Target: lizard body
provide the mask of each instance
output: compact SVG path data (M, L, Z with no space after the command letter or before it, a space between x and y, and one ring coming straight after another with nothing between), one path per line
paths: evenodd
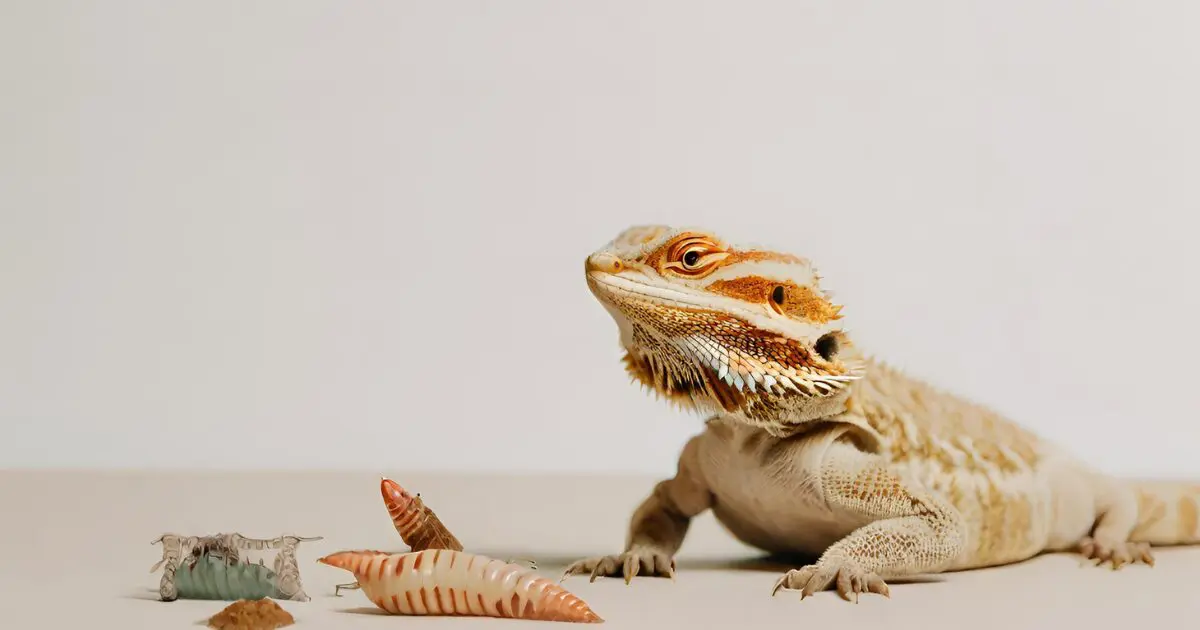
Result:
M564 573L597 576L674 575L675 559L692 519L708 509L735 538L770 553L816 555L816 563L786 572L773 587L800 590L804 596L834 586L844 599L865 591L888 595L887 579L1019 562L1045 552L1072 551L1115 568L1134 562L1154 564L1150 546L1200 543L1200 483L1120 479L1104 474L992 410L908 376L860 352L840 325L841 309L820 286L820 277L808 260L790 254L735 247L709 231L655 226L632 226L586 259L588 287L617 323L626 368L633 378L674 404L709 414L704 431L690 439L682 450L675 476L658 483L632 516L623 553L582 559Z

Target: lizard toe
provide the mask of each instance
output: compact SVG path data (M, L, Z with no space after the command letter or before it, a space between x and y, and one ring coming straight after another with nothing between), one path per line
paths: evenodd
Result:
M1079 544L1079 553L1087 560L1091 561L1094 566L1100 566L1107 563L1114 571L1130 564L1143 563L1150 566L1154 566L1154 558L1149 544L1145 543L1126 541L1109 541L1086 536Z
M878 574L864 570L855 563L838 561L821 563L791 570L777 580L772 591L773 596L781 589L800 590L802 599L833 586L840 597L847 601L857 601L862 593L872 593L890 597L890 590L886 583Z
M620 554L594 557L574 562L565 569L560 582L572 575L588 574L590 583L601 577L622 577L628 585L637 575L657 576L674 578L675 561L670 554L651 549L634 549Z
M801 600L819 591L826 589L832 583L836 572L825 571L818 565L811 565L798 569L793 569L784 574L776 583L772 592L773 596L781 589L801 591Z

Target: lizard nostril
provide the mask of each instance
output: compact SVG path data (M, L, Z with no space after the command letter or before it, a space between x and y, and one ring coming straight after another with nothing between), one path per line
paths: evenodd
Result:
M818 338L814 345L814 350L820 357L826 361L831 361L838 353L840 346L836 333L828 333Z
M588 257L585 267L589 271L596 271L606 273L617 273L623 270L624 266L622 262L618 257L608 254L594 254Z

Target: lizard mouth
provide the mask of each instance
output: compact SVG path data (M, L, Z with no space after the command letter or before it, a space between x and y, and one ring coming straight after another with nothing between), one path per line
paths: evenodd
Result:
M694 296L670 287L659 286L644 280L635 280L627 276L594 271L588 271L587 276L589 287L602 299L619 302L623 299L638 299L662 305L689 308L701 307Z
M712 300L672 287L662 286L639 278L592 271L587 274L590 289L618 322L626 349L633 351L626 366L645 384L670 398L703 392L728 411L769 400L833 397L859 376L856 366L841 363L819 343L809 346L784 333L764 326L749 310L715 296ZM828 337L836 344L836 335Z
M587 277L589 288L599 300L620 310L630 316L644 315L646 310L672 309L692 312L703 311L719 312L747 319L763 314L751 312L736 301L715 296L704 296L655 283L644 276L635 278L623 273L619 275L589 270Z

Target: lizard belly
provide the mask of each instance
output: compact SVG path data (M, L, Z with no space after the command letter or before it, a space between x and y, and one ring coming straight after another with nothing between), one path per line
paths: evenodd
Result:
M773 497L767 498L742 495L736 492L714 494L716 499L712 511L716 519L730 534L743 543L772 554L796 554L816 556L856 528L831 516L818 514L805 505L789 505L785 502L788 497ZM759 500L778 502L766 510L759 504Z
M817 490L817 476L822 452L832 440L810 439L788 443L756 443L757 436L737 435L727 427L711 425L701 445L706 480L713 497L712 513L718 522L734 537L745 544L773 554L817 555L868 521L829 507Z

